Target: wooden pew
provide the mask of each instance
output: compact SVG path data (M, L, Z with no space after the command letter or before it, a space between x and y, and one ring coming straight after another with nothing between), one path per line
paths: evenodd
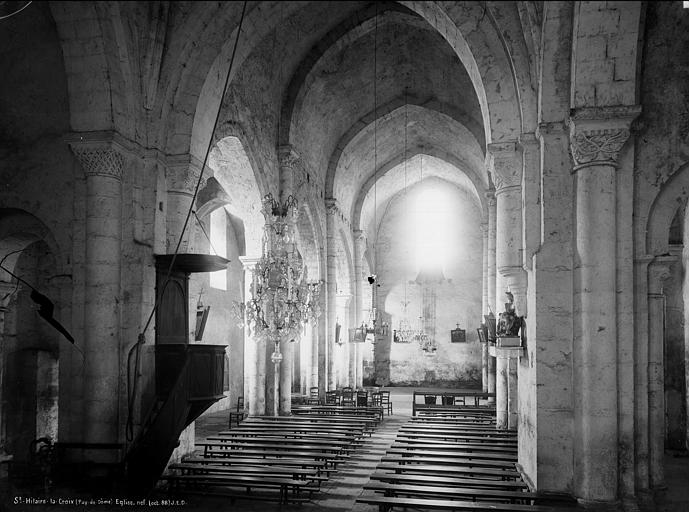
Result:
M412 399L412 416L416 416L416 412L427 411L454 413L461 411L467 411L487 413L493 412L495 407L481 406L480 401L495 397L494 393L487 393L480 391L456 391L432 392L414 391ZM434 399L434 403L427 403L427 397ZM473 401L473 405L466 405L468 400ZM419 397L424 401L419 403Z
M446 457L442 457L426 455L420 455L408 456L392 454L393 455L386 455L381 458L381 463L391 463L401 465L414 465L423 464L427 465L448 466L452 469L457 468L491 468L503 470L513 470L516 464L512 461L496 460L490 460L479 458L467 458L456 456Z
M513 503L529 504L539 496L535 493L519 490L503 490L487 488L453 487L403 484L377 481L364 485L364 490L371 490L375 492L380 492L387 496L429 497L451 499L470 498L474 501L500 501Z
M309 499L314 491L318 491L318 486L307 480L298 480L284 477L259 475L237 475L195 474L193 475L165 475L161 478L170 482L170 491L174 494L186 493L217 494L235 498L264 499L273 499L277 498L280 503L286 504L291 502L302 503ZM258 496L250 491L256 488L278 491L279 495ZM240 489L246 489L246 493L240 493ZM308 498L303 495L308 491Z
M238 436L234 437L216 436L211 436L205 441L197 443L200 446L206 445L215 446L229 446L236 447L240 445L248 445L253 446L264 445L273 446L275 445L300 448L304 446L315 447L331 450L335 453L346 452L352 449L354 443L350 440L342 440L319 438L315 439L267 437L249 436Z
M395 508L415 507L423 509L464 511L482 511L484 510L494 512L561 512L562 509L549 506L533 505L527 505L493 502L466 501L396 497L389 497L377 495L366 497L360 497L356 499L357 503L364 503L378 506L380 512L387 512Z
M488 444L497 443L497 445L503 445L508 446L517 444L517 440L513 438L507 438L499 436L475 435L463 435L441 434L406 433L400 433L396 438L398 442L405 440L421 440L438 441L461 442L472 441L476 443L481 443Z
M472 475L483 478L497 478L514 480L520 477L520 473L515 470L507 469L482 468L447 465L431 465L403 463L403 464L381 462L377 467L378 470L384 470L393 471L397 473L413 473L439 476L460 475Z
M517 453L511 453L490 452L461 450L448 450L436 449L438 450L429 449L389 448L385 454L408 457L426 457L430 456L434 457L443 456L447 457L449 456L467 459L474 459L495 460L510 461L513 463L517 461Z
M206 451L202 456L210 458L227 458L231 457L236 458L256 457L276 458L280 457L289 458L300 458L298 459L310 458L317 461L325 461L326 467L330 466L336 468L338 464L348 459L346 455L338 455L318 450L307 451L285 450L277 450L265 448L245 448L240 450L231 450L223 449Z
M389 473L378 470L370 475L370 480L414 485L441 485L451 488L463 487L474 488L485 488L509 490L528 490L527 484L519 480L501 480L484 478L478 479L473 479L464 477L450 476L428 475L413 473Z
M182 462L202 466L241 466L243 465L248 467L257 466L267 467L273 465L303 468L313 468L320 474L326 472L333 471L326 468L326 462L309 458L301 458L279 457L274 458L262 457L219 457L209 458L193 456L183 458Z
M383 417L383 410L382 406L352 406L330 405L315 405L313 406L297 406L292 408L292 414L305 414L334 415L338 415L342 414L360 416L374 416L378 421L382 421Z

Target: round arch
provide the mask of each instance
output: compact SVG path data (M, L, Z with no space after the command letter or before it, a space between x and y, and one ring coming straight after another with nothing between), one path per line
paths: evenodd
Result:
M682 165L664 184L651 205L646 231L646 253L650 255L664 255L669 253L669 230L678 207L686 203L689 193L689 162Z

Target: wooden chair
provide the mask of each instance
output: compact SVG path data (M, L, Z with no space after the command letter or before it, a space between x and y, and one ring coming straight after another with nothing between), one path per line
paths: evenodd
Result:
M360 390L356 392L356 406L359 407L367 407L368 405L368 392L364 390Z
M319 405L321 404L318 387L311 387L309 390L309 395L307 399L307 405Z
M237 422L237 426L239 426L240 422L243 421L246 415L246 411L244 409L244 397L240 396L237 400L236 411L230 411L229 416L229 427L231 430L233 420Z
M372 406L382 406L382 396L380 391L373 391L371 395Z
M441 396L442 404L443 405L455 405L455 396L448 394L444 394Z
M330 391L326 391L325 402L326 405L338 405L339 401L338 398L337 391L333 390L328 390Z
M382 406L384 411L386 411L389 415L393 414L392 405L391 401L390 400L390 392L388 391L381 391L380 393L381 401L380 405Z
M345 406L349 405L350 406L355 406L354 392L351 387L346 387L342 389L342 394L341 405Z

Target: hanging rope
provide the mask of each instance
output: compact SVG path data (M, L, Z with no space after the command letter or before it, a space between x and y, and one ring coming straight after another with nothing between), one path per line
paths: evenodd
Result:
M374 70L373 85L374 109L374 215L373 260L374 276L377 269L377 240L378 236L377 213L377 126L378 122L377 109L377 44L378 22L378 7L376 2L375 7L374 44L373 72Z
M212 242L211 238L207 232L201 220L198 216L196 212L197 211L193 211L193 214L196 219L198 224L207 240L212 251L217 255L219 255L219 253L215 248Z
M218 108L198 179L195 186L188 211L171 260L167 270L166 276L153 308L142 331L139 335L136 344L129 350L127 361L127 386L132 392L128 392L128 413L126 427L126 441L133 441L133 408L137 390L141 346L145 343L145 334L153 319L159 304L158 298L163 296L166 287L170 281L170 277L187 227L190 219L213 143L213 139L219 120L225 95L233 68L240 35L245 17L247 4L247 0L244 0L235 40ZM131 376L131 361L133 352L135 353L134 374L133 384L130 388Z

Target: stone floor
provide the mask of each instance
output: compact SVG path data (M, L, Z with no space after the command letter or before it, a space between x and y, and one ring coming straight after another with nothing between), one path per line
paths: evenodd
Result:
M56 512L60 510L74 510L106 512L123 511L131 512L159 510L163 511L196 512L220 511L225 512L321 512L377 512L377 507L356 503L356 498L363 493L362 487L368 480L383 455L394 439L399 426L411 416L411 405L412 389L390 388L394 414L389 416L353 455L348 462L339 466L339 470L323 486L321 492L314 496L313 501L302 505L281 506L270 502L243 500L230 504L227 498L204 496L189 496L184 504L172 505L165 502L170 497L162 493L152 496L145 507L127 503L113 504L99 504L96 496L94 504L46 505L35 503L15 504L17 498L45 498L46 494L38 493L33 494L19 493L8 486L7 479L0 479L0 512ZM684 453L667 453L666 458L666 470L667 490L656 498L659 505L653 510L659 512L689 512L689 457ZM196 436L199 440L227 428L227 411L207 415L196 422ZM80 496L72 494L72 498Z

